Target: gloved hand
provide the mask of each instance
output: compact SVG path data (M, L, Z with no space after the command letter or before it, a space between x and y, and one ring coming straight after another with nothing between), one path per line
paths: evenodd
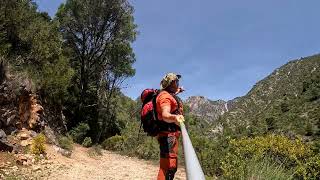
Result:
M181 123L185 121L184 116L182 115L177 115L176 118L177 122Z

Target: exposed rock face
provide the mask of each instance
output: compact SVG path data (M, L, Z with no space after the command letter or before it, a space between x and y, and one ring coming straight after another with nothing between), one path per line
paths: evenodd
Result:
M27 94L29 95L20 96L19 99L19 114L21 126L23 128L34 129L38 127L36 126L41 126L40 114L41 115L43 111L43 108L37 101L36 95L32 94Z
M11 132L24 128L28 129L37 130L41 124L41 116L43 112L43 108L38 101L36 95L32 92L33 85L32 81L25 77L17 75L15 76L9 75L5 72L3 63L1 63L0 68L0 76L1 80L0 89L0 126L7 134L11 134Z
M0 131L0 140L3 139L7 138L6 137L6 134L1 128Z
M7 151L12 152L14 148L14 146L7 142L6 138L6 134L1 128L0 130L0 151Z
M33 90L33 84L31 80L23 75L16 75L14 76L9 74L8 71L3 62L0 62L0 151L8 151L12 152L14 149L18 148L19 145L26 146L30 144L32 139L35 135L35 131L39 131L43 128L44 124L44 120L41 118L43 114L43 108L38 100L36 95ZM20 142L10 142L6 139L6 135L11 135L13 134L18 134L18 138Z
M46 126L44 130L44 133L47 138L47 142L51 144L58 145L57 138L53 130L48 126Z
M232 107L233 100L227 102L223 100L219 100L215 101L210 100L202 96L192 96L188 98L185 103L189 106L190 110L190 113L199 117L205 118L206 120L213 121L217 120L219 116L224 114L224 113L229 111Z
M45 104L45 100L41 101L35 90L35 86L31 79L21 73L16 73L14 74L10 73L10 69L0 57L0 130L3 129L4 134L0 131L0 137L7 135L15 135L19 136L15 142L9 142L4 139L0 138L2 141L1 147L6 147L2 149L8 149L12 151L11 145L16 145L15 149L24 146L28 146L36 133L45 130L44 133L48 138L50 143L57 144L55 132L62 133L66 131L66 127L65 118L62 112L62 107L58 106Z
M0 151L5 151L12 152L14 150L14 146L9 143L5 140L0 140Z

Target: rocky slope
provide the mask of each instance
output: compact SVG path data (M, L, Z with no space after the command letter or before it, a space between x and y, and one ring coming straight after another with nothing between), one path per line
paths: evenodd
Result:
M48 137L50 141L55 141L53 132L48 125L53 123L57 125L59 117L55 112L54 115L50 115L51 109L43 107L43 103L41 103L39 96L35 92L35 88L34 84L31 79L26 76L25 74L11 73L8 65L5 65L4 61L0 61L0 145L0 151L12 151L19 148L19 146L26 146L31 143L31 139L35 136L37 132L44 130ZM20 134L18 133L33 134L33 136L29 136L24 139L19 139L11 141L13 142L8 141L7 135L15 136ZM53 117L55 117L56 121L52 120Z
M224 114L220 120L224 127L238 134L244 133L255 134L264 133L267 131L285 132L303 135L316 136L320 131L320 74L320 55L316 55L290 62L277 69L270 75L256 84L248 93L248 94L238 99L234 104L232 110Z
M191 96L185 101L185 105L187 105L190 109L190 113L195 116L203 118L211 122L217 120L220 116L229 111L232 109L234 101L237 99L228 101L221 100L213 101L202 96Z

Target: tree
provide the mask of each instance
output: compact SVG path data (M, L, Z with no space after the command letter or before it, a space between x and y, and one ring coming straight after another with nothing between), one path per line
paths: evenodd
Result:
M46 12L37 12L37 5L31 0L4 0L0 2L0 55L5 57L15 68L15 70L25 72L38 84L37 88L43 95L48 97L49 101L54 101L60 104L63 98L73 72L68 63L68 59L62 55L62 37L58 29L58 23L50 18Z
M72 120L69 125L73 126L81 121L88 122L92 131L91 135L95 141L101 141L106 135L107 126L114 123L116 103L113 101L115 93L119 90L121 84L125 78L133 76L135 71L132 67L135 59L131 44L135 39L137 33L132 14L134 8L125 0L67 0L65 4L61 5L57 14L57 19L60 23L60 29L63 34L66 48L64 52L71 59L71 63L76 72L73 78L73 83L70 89L74 96L73 101L70 101L69 114Z

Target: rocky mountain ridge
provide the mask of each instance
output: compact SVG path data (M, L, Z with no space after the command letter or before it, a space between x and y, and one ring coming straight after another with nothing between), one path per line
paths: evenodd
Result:
M243 133L248 131L250 133L263 133L267 130L297 133L303 135L313 135L320 134L320 105L319 101L320 93L320 54L291 61L284 65L276 69L268 76L255 84L251 90L246 95L234 99L230 101L219 100L213 101L202 96L193 96L188 98L185 103L190 109L191 114L204 119L221 127L231 128L233 132Z
M190 113L198 117L204 118L209 121L212 122L216 120L222 115L230 111L233 107L234 102L237 101L237 97L233 100L226 101L222 100L216 100L214 101L207 98L203 96L191 96L184 102L190 109Z

